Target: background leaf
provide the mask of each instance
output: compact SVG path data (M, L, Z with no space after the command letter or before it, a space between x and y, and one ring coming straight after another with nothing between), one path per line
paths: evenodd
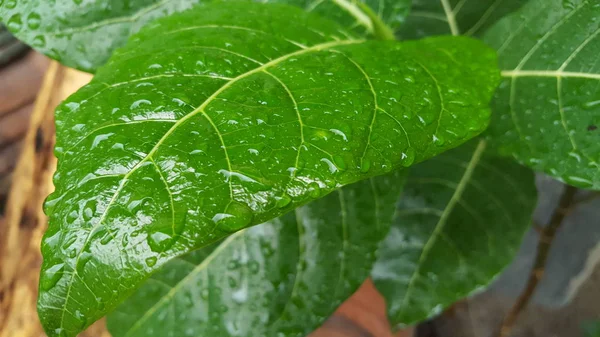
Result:
M125 44L129 36L139 31L143 26L156 19L187 10L200 3L217 2L213 0L139 0L133 1L105 0L78 1L74 0L9 0L0 2L0 21L4 21L16 36L42 53L60 61L65 65L89 72L95 72L97 68L106 62L115 49ZM256 0L262 2L285 3L300 7L332 19L361 34L372 32L372 24L366 15L350 0ZM363 0L369 5L388 23L393 27L397 27L407 14L410 6L410 0Z
M215 4L163 19L138 34L102 68L92 82L66 101L56 112L58 169L55 179L56 191L48 200L49 227L41 247L44 255L38 312L49 334L55 331L71 336L104 315L129 295L140 283L171 258L205 246L239 230L275 218L347 184L378 175L425 160L458 145L481 132L490 118L488 104L498 80L495 54L483 44L472 39L446 37L406 43L356 40L333 23L289 6L246 3Z
M510 155L536 170L542 171L571 185L586 188L600 189L600 129L600 66L597 55L600 50L600 7L597 1L533 0L520 11L501 21L486 33L485 41L498 50L504 79L493 103L494 117L489 133L489 138L502 154Z
M400 28L397 33L401 38L408 39L412 39L421 38L434 35L448 35L446 34L473 36L480 36L489 27L499 19L516 10L529 0L413 0L413 3L410 14L405 23Z
M387 300L391 324L413 324L424 320L438 313L458 300L488 285L512 260L530 223L536 200L536 192L533 172L528 169L505 159L493 157L486 152L486 141L476 140L416 166L410 170L390 232L381 247L379 257L372 274L375 284Z
M306 336L324 322L369 276L379 242L386 236L403 181L403 173L397 172L350 185L278 219L234 234L216 247L205 248L169 262L161 271L154 275L128 300L109 316L108 325L113 337L153 336Z

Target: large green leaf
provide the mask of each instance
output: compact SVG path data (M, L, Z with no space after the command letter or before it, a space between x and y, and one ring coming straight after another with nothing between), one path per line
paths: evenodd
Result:
M56 112L58 169L55 179L56 192L48 199L49 228L44 239L39 311L47 331L71 335L110 311L152 273L172 258L205 246L243 228L268 221L350 183L414 164L457 146L485 129L490 113L488 105L499 78L494 52L477 40L447 37L407 43L357 40L334 23L281 4L231 3L206 6L161 20L139 33L99 71L92 82L62 104Z
M398 35L403 38L421 38L426 36L451 34L456 35L479 36L489 27L495 22L507 14L516 10L529 0L413 0L411 12L404 25L402 25L398 31Z
M533 0L517 13L501 21L486 33L484 41L498 49L504 80L493 104L495 114L488 136L503 154L510 155L533 168L544 172L567 183L580 187L600 189L600 90L600 64L597 60L600 49L600 5L598 1L576 0L569 1L557 0Z
M212 2L216 0L92 0L88 1L74 0L0 0L0 21L4 21L16 36L39 51L69 66L86 71L93 72L106 62L115 49L125 44L130 35L139 31L144 25L158 18L187 10L200 3ZM368 34L373 33L373 26L367 14L350 0L255 0L263 2L285 3L298 6L335 20L357 32ZM411 0L361 0L382 16L386 23L397 28L408 12Z
M236 233L215 247L205 248L183 257L175 259L154 275L128 300L109 316L108 325L113 337L154 336L271 336L276 337L293 336L304 337L323 323L343 301L349 297L369 276L378 245L387 233L403 181L403 175L397 171L392 174L367 180L341 189L323 198L271 222Z
M393 324L412 324L426 319L436 314L453 303L485 286L511 262L529 225L536 202L536 192L533 173L528 169L509 160L493 157L486 150L486 141L476 140L416 166L410 170L390 232L382 245L379 258L372 273L375 284L387 300L390 318Z

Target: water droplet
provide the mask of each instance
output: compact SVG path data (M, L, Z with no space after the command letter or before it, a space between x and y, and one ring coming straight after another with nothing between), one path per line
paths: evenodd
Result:
M371 163L370 159L366 158L363 158L361 159L360 172L365 173L369 172L369 171L371 167Z
M82 252L77 263L76 268L78 274L83 275L86 264L91 260L92 256L92 254L88 252Z
M145 262L148 267L152 267L156 265L157 261L157 257L153 256L145 259Z
M210 292L208 288L204 288L203 290L202 288L200 295L201 293L201 298L206 300L207 299L208 299Z
M310 197L315 199L320 197L321 193L321 189L318 183L314 182L313 182L308 185L309 193Z
M11 30L17 32L21 29L23 24L22 22L21 15L19 14L15 14L8 20L7 25Z
M342 156L338 155L335 155L333 158L335 164L339 170L340 171L344 171L347 169L347 165L345 161Z
M576 8L575 4L573 0L563 0L562 3L563 8L566 9L571 10Z
M401 160L401 164L405 167L409 167L410 166L414 163L416 155L415 149L411 147L405 150L402 154Z
M40 35L38 35L32 40L31 44L32 46L37 48L41 48L45 47L46 43L46 40L44 36Z
M13 9L15 8L17 4L17 0L7 0L5 6L5 8L9 9Z
M285 194L284 195L278 198L277 201L277 207L279 208L283 208L287 206L291 203L292 199L289 195Z
M174 243L175 239L172 235L165 233L161 231L157 231L152 233L147 236L147 241L152 251L157 252L163 252L170 248ZM170 228L166 229L170 231Z
M34 30L40 27L41 21L41 17L38 13L34 12L33 12L29 14L27 18L27 24L30 29Z
M590 180L582 177L574 176L565 176L567 177L563 177L564 181L568 184L576 187L583 188L589 188L594 186L594 182Z
M59 263L47 269L43 274L40 281L40 285L43 291L47 291L54 287L62 277L64 273L64 263Z
M109 233L108 233L102 237L101 241L99 242L103 245L106 245L112 241L114 236Z
M239 268L240 266L240 264L238 260L232 260L228 262L227 267L228 270L235 270Z
M439 135L433 135L432 139L434 144L437 146L443 146L445 142L445 140L443 136Z
M248 264L248 268L252 274L256 274L259 272L260 268L260 266L258 262L256 261L250 261Z
M246 205L240 202L232 201L227 207L224 213L219 213L215 215L212 219L221 229L227 231L234 232L249 226L253 218L253 211Z

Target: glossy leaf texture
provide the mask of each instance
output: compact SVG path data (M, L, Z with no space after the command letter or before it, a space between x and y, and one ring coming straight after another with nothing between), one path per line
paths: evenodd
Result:
M490 26L501 18L518 9L529 0L413 0L412 8L410 14L403 25L398 30L397 35L404 39L413 39L436 35L451 35L481 36Z
M42 53L67 65L84 71L95 72L97 68L105 64L116 48L123 46L131 35L139 31L143 26L156 19L185 11L200 3L219 2L218 0L138 0L132 1L110 0L93 0L89 1L71 0L0 0L0 21L4 22L17 37ZM373 32L373 26L368 16L352 0L255 0L261 2L283 3L294 5L334 20L358 33L368 35ZM410 0L364 0L375 12L381 14L382 19L393 27L397 27L407 15L410 7Z
M321 325L369 276L378 246L387 233L405 175L397 171L388 175L369 179L340 189L323 198L267 223L238 232L221 243L175 259L153 276L108 318L108 327L114 337L153 336L226 336L304 337Z
M528 169L512 161L490 155L484 140L475 140L418 165L410 169L390 232L380 248L380 255L372 273L373 280L386 299L390 320L394 324L413 324L434 316L455 302L485 287L511 262L520 245L523 236L530 226L531 218L536 202L536 191L533 173Z
M600 3L593 1L533 0L520 11L501 21L486 33L485 41L498 50L504 79L493 103L494 117L489 133L489 138L502 154L509 155L531 167L577 187L600 189L600 163L600 64L597 60L600 49Z
M73 335L83 327L108 313L154 271L174 257L205 246L242 229L271 220L343 186L417 163L457 146L481 132L489 124L489 103L499 76L494 52L482 43L472 39L446 37L406 43L357 40L334 23L289 6L271 4L231 3L231 9L222 4L210 5L157 21L132 39L106 66L100 69L92 82L62 104L56 112L58 169L54 181L57 190L48 198L49 229L44 238L39 312L47 331Z

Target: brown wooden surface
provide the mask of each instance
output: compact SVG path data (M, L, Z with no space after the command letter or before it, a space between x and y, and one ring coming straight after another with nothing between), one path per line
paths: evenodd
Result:
M55 168L55 159L52 152L54 141L54 127L53 110L57 104L88 81L90 76L58 65L31 51L26 57L4 69L0 69L0 337L32 337L45 336L38 321L36 309L37 287L41 262L40 246L41 238L46 227L46 218L42 211L43 200L52 190L51 176ZM313 333L310 337L393 337L385 313L385 303L369 280L356 294L349 299L323 327ZM82 336L87 337L110 337L105 328L103 320L88 329ZM410 337L408 332L395 336ZM44 77L46 73L44 88L40 91Z

